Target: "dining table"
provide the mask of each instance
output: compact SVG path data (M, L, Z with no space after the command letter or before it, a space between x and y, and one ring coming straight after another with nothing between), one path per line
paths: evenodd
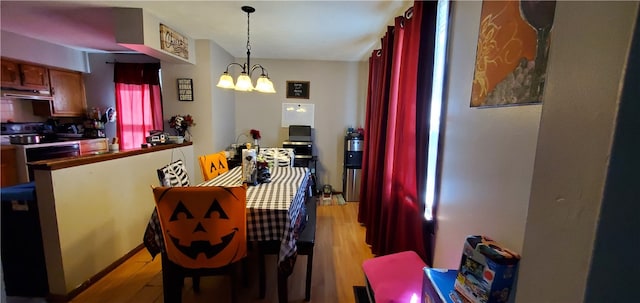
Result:
M276 166L271 169L271 181L248 186L246 195L247 221L247 238L248 242L280 241L280 248L278 258L278 273L287 276L291 274L297 256L296 243L297 236L304 227L306 220L305 200L311 194L310 190L311 182L309 167L280 167ZM143 239L143 243L153 258L159 253L164 252L164 241L159 219L155 207L147 225ZM230 187L243 185L241 166L237 166L211 180L200 183L195 186L221 186Z

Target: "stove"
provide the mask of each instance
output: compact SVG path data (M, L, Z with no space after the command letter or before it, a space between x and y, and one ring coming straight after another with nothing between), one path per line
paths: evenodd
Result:
M0 123L0 136L3 144L10 144L10 136L15 135L42 135L40 142L29 144L13 144L16 148L16 165L18 172L19 182L29 182L34 180L33 169L27 164L35 161L46 160L70 157L76 157L80 155L80 145L79 141L69 141L69 139L63 139L58 137L51 127L41 122L30 122L26 123Z
M54 131L52 127L42 122L25 122L21 123L11 122L6 123L0 123L0 144L11 144L10 137L16 135L41 135L40 142L36 143L20 144L21 145L39 144L59 142L58 136Z

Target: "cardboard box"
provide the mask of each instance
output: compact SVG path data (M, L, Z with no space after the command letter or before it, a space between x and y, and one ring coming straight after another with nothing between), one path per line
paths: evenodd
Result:
M438 269L425 267L423 276L422 297L422 303L457 303L451 296L452 292L454 292L454 285L458 271L453 269Z
M515 282L520 256L503 246L489 238L484 236L468 236L465 241L460 265L454 287L457 292L468 301L475 303L504 303L509 301Z

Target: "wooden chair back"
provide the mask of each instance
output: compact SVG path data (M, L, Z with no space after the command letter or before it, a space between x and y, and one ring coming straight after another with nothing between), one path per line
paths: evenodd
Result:
M165 244L166 255L170 261L184 268L217 268L226 266L240 260L247 255L246 208L246 187L228 187L204 186L202 187L158 187L153 190Z
M226 155L227 154L223 151L217 153L205 155L198 157L199 161L204 180L208 181L216 177L221 174L229 171Z

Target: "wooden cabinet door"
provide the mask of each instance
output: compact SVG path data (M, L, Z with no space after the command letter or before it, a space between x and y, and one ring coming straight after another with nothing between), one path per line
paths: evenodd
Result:
M1 60L1 83L2 87L16 87L20 86L20 78L19 67L17 63L11 61Z
M80 151L81 155L84 155L104 152L108 151L108 147L107 140L106 138L102 138L100 139L96 139L84 140L80 141Z
M52 111L51 116L72 117L85 116L86 101L84 85L81 73L54 69L49 69L49 72L51 91L53 97L52 106Z
M26 88L37 90L49 90L49 79L46 67L42 66L31 65L25 64L20 64L20 67L22 79L22 86Z
M0 159L1 164L0 171L0 186L3 187L10 186L18 184L18 175L17 168L16 151L15 147L9 146L2 146L1 151Z

